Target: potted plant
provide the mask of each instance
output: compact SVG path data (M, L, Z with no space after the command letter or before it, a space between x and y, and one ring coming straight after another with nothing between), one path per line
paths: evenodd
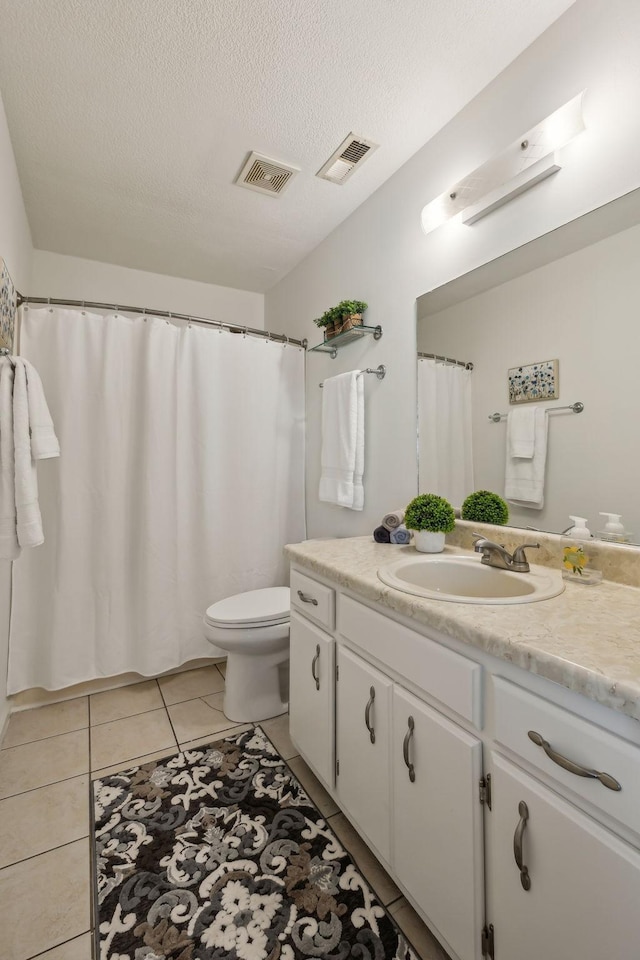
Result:
M368 305L364 301L350 300L342 301L334 308L340 318L341 332L345 332L355 326L362 324L363 314Z
M468 496L462 504L461 513L461 518L468 521L500 525L505 525L510 517L507 503L498 494L485 490L478 490Z
M363 312L367 309L367 304L362 301L346 300L324 312L321 316L313 321L319 328L323 328L325 339L330 339L340 333L350 329L354 326L361 324Z
M449 502L444 498L435 494L421 494L413 499L406 507L404 521L406 528L414 531L414 543L417 550L421 552L435 553L443 551L445 543L445 534L452 531L455 526L455 516L453 508Z
M315 319L314 322L319 328L323 329L325 339L330 339L338 332L335 328L334 315L333 308L332 308L324 312L321 317Z

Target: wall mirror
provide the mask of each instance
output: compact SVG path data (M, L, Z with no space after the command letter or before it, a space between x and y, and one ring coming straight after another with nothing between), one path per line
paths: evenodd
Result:
M458 507L467 487L505 493L506 417L496 422L489 415L509 412L508 369L542 361L558 360L558 398L537 404L550 411L579 401L585 405L582 414L559 410L547 417L547 452L542 509L509 504L509 525L560 533L570 525L569 515L586 517L592 534L597 535L606 522L600 511L621 514L630 542L640 543L640 188L591 212L479 268L419 297L417 332L419 401L419 489L423 492L435 486ZM443 403L431 386L423 388L423 364L454 368L469 381L470 411L463 426L447 383L436 388L446 396ZM448 452L444 478L434 479L431 468L447 445L449 429L455 429L466 449ZM432 354L450 361L420 359L420 354ZM470 362L474 370L463 369Z

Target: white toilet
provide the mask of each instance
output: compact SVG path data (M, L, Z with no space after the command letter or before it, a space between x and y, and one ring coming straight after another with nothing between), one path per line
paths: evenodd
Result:
M290 591L288 587L273 587L250 591L229 597L215 603L208 608L203 619L205 637L213 644L227 653L226 681L223 711L229 719L238 722L254 722L274 717L286 712L288 704L281 694L280 673L289 656Z

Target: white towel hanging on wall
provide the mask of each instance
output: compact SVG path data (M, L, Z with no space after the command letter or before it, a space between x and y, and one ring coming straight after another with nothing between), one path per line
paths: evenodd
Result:
M532 509L542 510L544 503L544 488L547 447L547 429L548 419L546 410L540 407L534 407L534 434L533 455L529 457L512 457L509 435L507 436L506 449L505 484L505 498L515 504ZM527 448L526 439L522 446Z
M364 488L363 484L365 428L364 417L364 386L361 371L356 370L329 378L324 381L322 404L322 437L321 476L318 495L321 501L356 510L362 510L364 506Z

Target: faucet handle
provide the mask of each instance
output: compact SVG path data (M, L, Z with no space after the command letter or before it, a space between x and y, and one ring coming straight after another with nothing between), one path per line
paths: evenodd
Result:
M527 563L527 558L525 554L525 549L534 548L540 548L540 543L526 543L519 546L515 549L513 555L513 559L514 563Z

